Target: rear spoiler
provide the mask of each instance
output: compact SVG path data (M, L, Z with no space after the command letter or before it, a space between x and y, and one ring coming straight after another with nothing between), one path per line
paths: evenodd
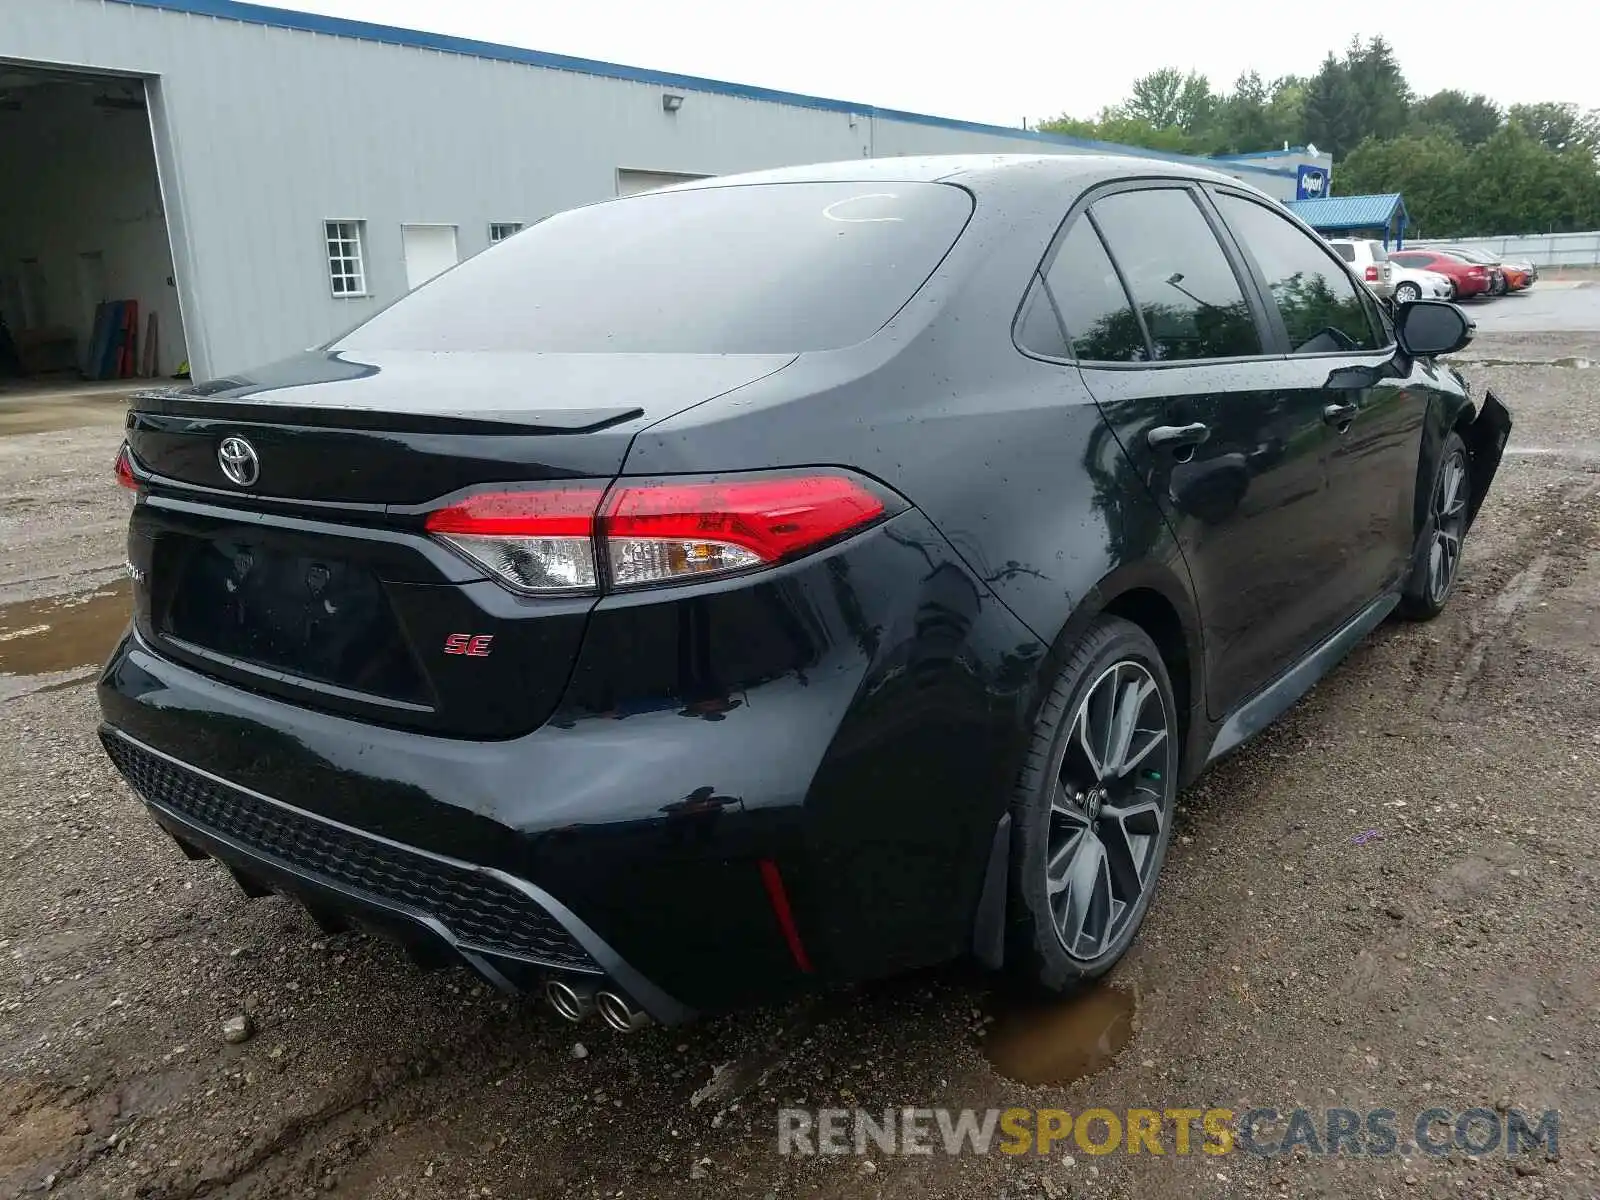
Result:
M626 406L498 412L423 413L338 406L293 405L265 399L262 393L247 400L215 399L184 389L153 389L136 392L130 399L129 427L142 415L210 419L237 424L266 423L280 425L394 432L457 434L520 434L553 435L590 433L644 416L643 407Z

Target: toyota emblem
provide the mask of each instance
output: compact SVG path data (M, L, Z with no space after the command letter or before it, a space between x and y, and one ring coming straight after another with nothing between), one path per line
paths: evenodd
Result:
M252 445L242 437L230 436L221 441L218 451L218 459L223 472L230 481L241 487L251 487L258 479L260 466L257 454Z

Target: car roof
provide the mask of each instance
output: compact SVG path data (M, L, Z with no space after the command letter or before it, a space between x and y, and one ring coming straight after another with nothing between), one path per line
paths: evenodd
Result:
M979 195L1000 198L1010 195L1022 201L1044 191L1060 196L1064 185L1078 184L1078 190L1117 178L1173 178L1224 184L1262 195L1257 188L1223 172L1186 164L1133 156L1090 154L968 154L859 159L780 168L687 181L664 190L675 191L720 187L815 182L955 182Z

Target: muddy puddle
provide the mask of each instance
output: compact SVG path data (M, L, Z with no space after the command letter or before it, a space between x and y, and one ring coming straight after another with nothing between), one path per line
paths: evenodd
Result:
M1600 365L1600 360L1584 357L1570 356L1554 359L1503 359L1465 358L1453 360L1459 365L1469 367L1526 367L1543 366L1573 369L1588 369Z
M82 392L0 393L0 437L73 429L99 425L121 425L126 418L128 389Z
M997 1073L1019 1082L1033 1085L1066 1084L1099 1071L1110 1065L1132 1037L1137 1006L1133 992L1102 985L1070 1000L1053 1002L1008 1002L996 1006L996 1019L984 1043L984 1053Z
M131 609L131 583L121 579L95 591L72 596L46 598L0 606L0 700L65 681L55 678L69 672L87 673L103 664L127 625Z

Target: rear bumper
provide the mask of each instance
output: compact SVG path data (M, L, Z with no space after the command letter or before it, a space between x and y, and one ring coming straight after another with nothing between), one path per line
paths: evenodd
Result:
M693 1017L693 1011L666 994L632 968L590 928L546 892L504 873L389 842L232 784L104 726L100 736L108 754L154 817L190 858L212 857L221 861L248 895L279 893L301 901L322 929L335 933L356 925L395 939L423 964L453 962L469 967L505 993L525 994L551 974L603 978L625 992L661 1024L678 1024Z
M669 596L617 595L596 605L556 716L531 734L497 741L467 741L379 727L243 688L168 659L131 632L102 672L98 694L113 757L130 745L179 776L176 802L118 761L163 827L246 877L308 900L314 911L357 916L521 987L542 972L605 973L656 1019L773 999L819 982L861 979L950 959L967 950L989 854L1021 748L1021 724L1045 650L968 569L921 513L911 510L835 549L759 576L682 589ZM283 833L184 798L202 784L247 808L310 827L312 844L350 840L450 882L420 898L384 890ZM593 964L492 937L462 918L455 891L487 887L537 925L546 913Z

